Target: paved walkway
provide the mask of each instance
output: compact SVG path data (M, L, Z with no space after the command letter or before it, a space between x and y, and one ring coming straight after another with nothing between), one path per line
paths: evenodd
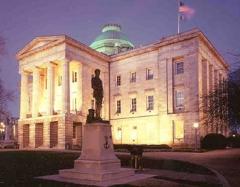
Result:
M232 187L239 187L240 185L240 149L227 149L225 150L218 150L201 153L178 152L145 152L143 156L145 157L157 159L172 159L186 161L194 163L208 167L217 171L227 179L229 183Z
M228 181L231 187L240 187L240 149L234 149L218 150L200 153L184 152L145 152L143 156L148 158L157 159L172 159L177 160L186 161L207 167L215 170L225 177ZM162 176L162 178L153 178L146 180L141 180L131 184L138 186L167 187L185 187L196 186L196 184L184 184L178 180L184 177L177 174L172 173L174 172L168 173L167 171L159 170L157 171L162 173L158 176ZM165 180L170 175L177 180L176 181L170 180ZM76 151L62 150L60 152L80 152ZM191 174L186 174L187 178L192 178ZM1 151L17 151L15 150L0 150ZM196 176L195 174L196 179L204 176ZM119 154L130 154L128 153L116 153ZM53 151L60 151L58 150L50 150ZM151 173L157 175L157 173ZM179 179L176 177L180 177Z

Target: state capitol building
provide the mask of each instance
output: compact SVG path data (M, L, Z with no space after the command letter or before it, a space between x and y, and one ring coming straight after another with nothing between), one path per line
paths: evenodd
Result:
M135 48L133 44L123 32L120 25L114 24L107 24L102 28L102 32L89 47L66 35L36 37L17 53L17 57L21 79L20 117L18 123L18 141L21 148L29 148L44 149L48 148L61 149L81 147L82 135L82 128L86 123L86 119L89 109L94 107L93 91L91 87L91 79L96 68L101 70L100 77L103 83L104 95L101 117L105 120L109 120L112 126L113 142L117 144L167 144L171 146L193 147L195 143L195 130L192 124L199 124L197 135L199 144L200 138L211 132L226 134L228 131L227 124L224 128L216 129L212 126L203 125L202 119L204 115L202 107L203 103L203 96L208 94L220 82L227 78L228 66L214 46L199 29L194 29L164 38L151 44Z

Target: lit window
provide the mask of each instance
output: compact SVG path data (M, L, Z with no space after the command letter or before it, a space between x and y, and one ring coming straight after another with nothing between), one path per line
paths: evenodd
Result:
M174 133L175 137L173 138L179 139L183 139L184 137L184 125L183 121L174 121Z
M176 108L183 108L184 106L184 95L182 91L177 91L175 92L176 96L175 94L176 98L176 106L175 104Z
M116 113L121 113L121 100L117 100L117 102Z
M72 75L72 80L73 84L75 82L77 82L77 72L74 72L73 70Z
M147 96L147 108L148 112L149 110L153 110L154 108L154 96Z
M122 138L122 128L118 127L117 130L116 136L116 140L121 140Z
M78 99L74 98L72 100L72 110L75 110L76 112L77 108L77 100Z
M117 84L117 86L120 86L121 84L121 76L119 74L116 78Z
M47 89L47 77L45 75L45 89Z
M184 73L184 63L182 62L176 62L175 65L175 70L176 74L180 74Z
M61 86L62 84L62 76L58 76L58 86Z
M130 112L136 112L137 103L136 102L136 98L132 98L131 101L131 108Z
M130 74L130 83L132 83L136 82L136 72L134 72Z
M147 68L146 71L146 80L150 80L153 79L153 69Z

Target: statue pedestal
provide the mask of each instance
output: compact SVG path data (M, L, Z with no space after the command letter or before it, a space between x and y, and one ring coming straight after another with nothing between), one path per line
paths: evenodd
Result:
M82 152L79 159L75 160L74 167L73 169L69 169L61 170L59 172L60 177L68 179L75 179L93 181L99 182L110 181L127 177L134 175L134 170L126 168L121 168L120 160L116 157L114 153L112 140L111 125L108 123L95 122L97 123L86 124L84 127L83 138Z

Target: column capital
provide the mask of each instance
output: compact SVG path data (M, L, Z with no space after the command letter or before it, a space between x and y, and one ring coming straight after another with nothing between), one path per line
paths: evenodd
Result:
M30 72L22 68L19 69L19 74L22 75L26 75L30 74Z
M54 61L50 61L47 63L47 67L53 67L57 66L57 63L53 62Z
M34 73L38 73L40 69L39 67L35 66L33 67L32 68L32 72Z
M70 63L71 60L67 58L65 58L61 60L62 64L69 63Z

